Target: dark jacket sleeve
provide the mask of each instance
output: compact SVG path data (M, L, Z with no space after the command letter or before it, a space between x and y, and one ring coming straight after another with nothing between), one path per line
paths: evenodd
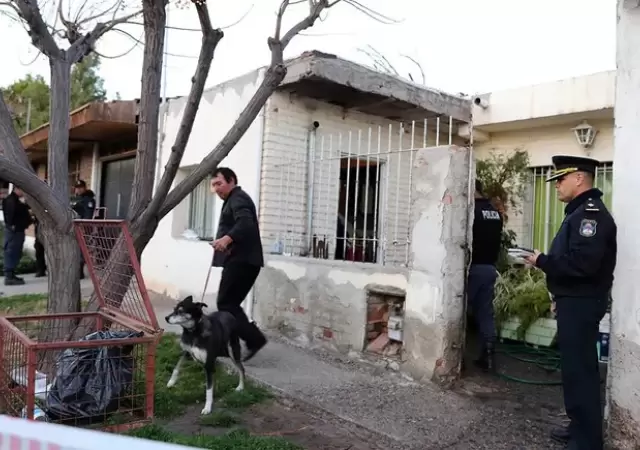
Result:
M609 239L612 233L615 233L615 223L606 216L596 213L585 212L581 214L577 214L568 222L568 250L563 254L539 255L536 265L549 276L558 277L574 277L583 278L592 277L598 273L605 255ZM581 231L587 222L595 226L594 232L590 235Z
M10 195L3 200L3 211L5 226L10 228L15 226L16 204L14 200L14 196Z
M230 199L230 205L234 220L234 224L227 234L235 242L241 242L243 238L249 235L255 225L252 205L250 197L246 194L242 195L233 195Z

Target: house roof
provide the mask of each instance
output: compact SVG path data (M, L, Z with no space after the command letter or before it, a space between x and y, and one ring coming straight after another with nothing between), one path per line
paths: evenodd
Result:
M405 80L338 57L334 55L315 51L308 51L296 58L287 61L287 74L281 86L304 96L324 100L351 109L395 120L419 120L439 116L450 117L459 122L470 122L472 105L470 99L450 94Z
M129 139L135 139L137 135L138 113L138 100L126 101L98 102L89 103L71 112L70 117L70 151L76 148L99 142L119 141ZM22 145L29 156L36 156L47 151L50 123L46 123L20 137Z

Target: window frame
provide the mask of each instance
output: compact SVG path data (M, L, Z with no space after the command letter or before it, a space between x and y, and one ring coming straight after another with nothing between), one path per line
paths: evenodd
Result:
M187 229L194 231L197 235L199 240L210 241L214 239L214 234L215 228L214 221L214 217L216 205L216 195L210 191L211 176L207 176L203 181L199 183L193 191L189 194L188 203ZM202 208L202 211L197 210Z

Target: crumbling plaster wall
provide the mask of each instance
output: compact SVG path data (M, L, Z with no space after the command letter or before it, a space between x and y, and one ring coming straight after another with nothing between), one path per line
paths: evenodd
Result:
M471 211L469 201L470 149L464 147L448 146L418 150L414 162L412 189L412 217L411 268L408 285L405 326L405 344L408 360L405 368L416 378L428 377L440 384L446 385L458 376L464 337L464 298L467 258L467 245L470 235Z
M401 289L406 292L403 369L419 380L434 380L444 385L457 376L462 349L466 253L470 224L470 210L468 202L470 152L466 147L446 146L418 150L415 155L411 189L412 223L411 261L407 269L370 264L268 255L266 266L257 280L255 317L260 325L277 330L304 345L322 344L343 352L364 349L367 303L367 286L374 285Z

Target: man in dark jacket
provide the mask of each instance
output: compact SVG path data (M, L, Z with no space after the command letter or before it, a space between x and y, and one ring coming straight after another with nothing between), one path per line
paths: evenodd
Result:
M218 167L212 175L211 188L224 202L222 208L217 231L216 239L212 244L215 250L212 265L223 268L218 292L217 303L218 310L227 311L234 315L238 323L240 338L246 342L248 352L244 358L244 362L253 357L267 342L266 338L254 322L250 322L241 305L254 284L264 263L263 253L255 205L249 195L240 188L235 172L229 168Z
M602 405L600 395L600 374L596 347L599 333L599 324L606 311L614 277L617 253L617 228L614 220L601 199L603 192L593 187L598 161L588 158L568 156L554 156L552 160L556 170L546 181L554 182L559 200L566 203L564 219L546 255L537 251L527 260L545 272L549 292L553 295L552 309L556 312L565 408L570 421L569 427L552 431L552 439L568 443L569 450L603 450Z
M468 302L474 316L481 339L481 349L480 356L474 363L484 370L495 371L495 362L494 349L496 334L493 304L495 284L497 277L496 263L499 256L503 226L503 219L498 211L482 193L482 183L476 179L475 190L475 207L474 214L471 265L469 269L467 288Z
M15 275L15 270L21 260L25 238L25 230L32 224L29 208L24 201L24 195L21 189L14 186L12 191L3 201L4 227L4 284L8 286L17 285L22 285L25 283L23 279Z
M93 191L88 189L85 180L78 180L74 185L74 196L71 202L72 208L79 216L80 219L93 219L96 204L95 201L95 195ZM84 260L81 255L80 274L80 279L84 279Z

